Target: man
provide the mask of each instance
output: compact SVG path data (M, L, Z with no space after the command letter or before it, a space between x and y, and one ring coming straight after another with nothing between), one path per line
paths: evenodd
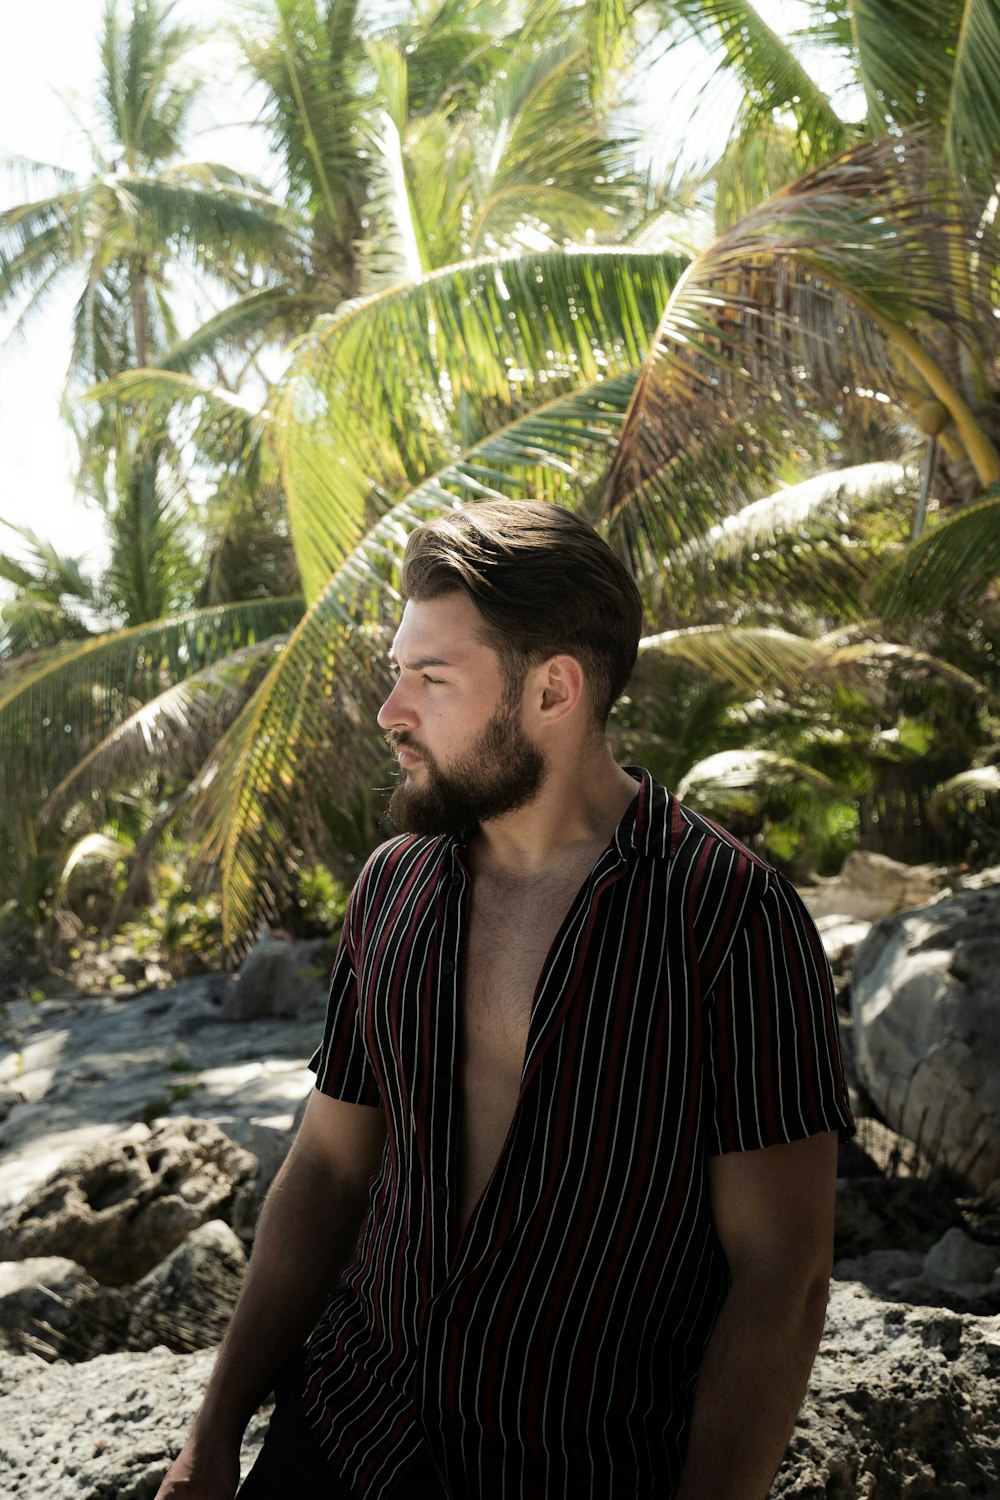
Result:
M642 611L633 581L603 542L580 519L547 504L495 502L454 512L412 533L403 562L405 608L391 653L397 680L378 717L401 767L389 811L404 833L373 854L353 891L335 967L314 1095L263 1211L247 1281L192 1434L160 1491L161 1500L229 1500L237 1486L239 1434L284 1363L283 1397L243 1496L579 1500L763 1500L784 1451L821 1333L830 1267L837 1135L851 1133L828 969L814 928L785 879L719 829L679 804L645 772L618 767L607 748L603 726L635 663Z

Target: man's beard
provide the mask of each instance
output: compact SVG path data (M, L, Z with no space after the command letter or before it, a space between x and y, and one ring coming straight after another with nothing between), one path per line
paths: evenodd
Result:
M420 785L408 776L395 787L388 806L389 817L400 831L422 835L460 835L481 823L523 807L535 797L544 779L546 764L541 752L531 743L520 725L520 699L515 703L507 697L465 753L444 772L425 748L417 745L405 731L385 735L393 750L407 745L417 751L423 760L424 776Z

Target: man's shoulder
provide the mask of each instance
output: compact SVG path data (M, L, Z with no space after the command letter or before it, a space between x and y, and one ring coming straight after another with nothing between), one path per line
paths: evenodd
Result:
M782 880L776 868L713 819L674 799L673 814L675 829L674 857L683 874L683 883L698 916L714 925L719 916L727 916L734 925L760 903L768 889Z
M449 853L452 842L448 837L401 834L389 839L377 847L367 859L357 882L359 888L365 888L376 882L399 875L410 877L421 873L429 874L442 863Z

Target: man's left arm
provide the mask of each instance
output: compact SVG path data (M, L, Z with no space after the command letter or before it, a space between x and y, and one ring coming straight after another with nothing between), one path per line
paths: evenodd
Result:
M730 1267L732 1284L709 1341L697 1384L685 1466L675 1500L764 1500L780 1463L803 1398L824 1323L832 1258L837 1132L827 1132L789 1143L709 1157L707 1166L713 1221Z

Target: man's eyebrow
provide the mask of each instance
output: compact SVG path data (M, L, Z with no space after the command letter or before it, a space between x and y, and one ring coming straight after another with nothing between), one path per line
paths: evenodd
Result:
M412 671L419 671L429 667L451 667L455 664L447 659L432 657L421 657L412 661L400 662L394 651L390 649L389 656L390 663L394 665L401 665L406 669Z

